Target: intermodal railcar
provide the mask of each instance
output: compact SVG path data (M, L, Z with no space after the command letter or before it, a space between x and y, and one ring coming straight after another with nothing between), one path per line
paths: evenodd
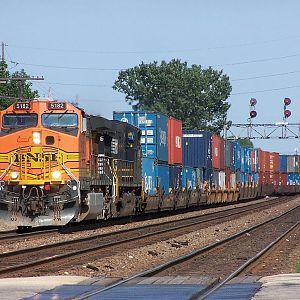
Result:
M213 203L236 201L240 199L250 199L278 193L298 193L298 186L279 185L251 183L241 184L237 182L236 186L221 189L212 185L208 182L202 182L190 188L162 188L159 176L154 180L154 193L150 193L145 186L145 181L142 174L141 130L130 123L86 114L83 110L66 101L57 101L46 99L35 99L25 102L16 102L0 113L0 219L10 225L32 227L37 226L64 225L75 222L113 218L167 210L179 209Z

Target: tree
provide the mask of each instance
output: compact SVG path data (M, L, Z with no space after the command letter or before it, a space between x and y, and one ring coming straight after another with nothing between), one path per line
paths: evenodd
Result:
M17 99L19 96L19 81L13 80L9 80L6 82L0 83L0 111L6 108L15 101L9 97ZM7 63L0 61L0 78L25 78L29 75L23 70L14 72L11 76L7 69ZM29 82L22 81L22 90L23 90L22 94L23 98L28 99L32 99L38 97L38 91L31 89L32 83L27 83Z
M174 59L169 62L162 61L160 65L156 61L149 64L142 63L136 67L120 71L118 77L113 86L114 89L125 94L125 100L136 110L158 111L174 117L183 121L184 128L189 129L207 129L217 133L222 130L225 123L227 112L230 106L226 101L229 96L232 89L227 75L224 75L222 71L218 71L211 68L204 69L199 65L191 65L189 68L188 64L177 59Z
M238 139L239 142L242 147L254 148L254 146L251 140L247 138L243 138L245 139Z

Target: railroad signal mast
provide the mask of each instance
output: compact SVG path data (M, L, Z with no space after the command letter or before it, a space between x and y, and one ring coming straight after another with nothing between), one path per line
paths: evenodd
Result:
M300 138L300 123L289 123L287 120L292 114L288 107L292 102L290 98L284 98L283 103L283 121L274 123L253 123L253 119L257 117L257 112L255 107L258 101L254 98L250 98L249 113L248 123L231 124L230 128L224 127L224 138L227 139L236 140L241 138L252 139L281 139ZM239 129L240 133L238 135L234 132Z

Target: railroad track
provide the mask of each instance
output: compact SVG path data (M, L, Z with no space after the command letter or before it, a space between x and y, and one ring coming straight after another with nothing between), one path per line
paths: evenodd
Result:
M256 205L250 205L231 209L210 214L203 215L175 221L170 221L158 224L154 224L105 234L96 235L68 241L50 244L32 248L28 248L12 252L4 253L0 255L0 276L11 274L19 276L26 274L27 276L33 274L36 276L45 270L44 266L40 272L39 269L47 263L47 272L51 271L55 272L63 264L69 263L69 265L82 261L82 265L86 260L86 255L88 255L88 260L95 258L112 256L117 253L121 253L128 249L136 248L136 241L139 241L139 247L175 237L179 235L194 231L230 220L233 218L254 212L273 205L277 202L273 200L267 203L256 203Z
M44 229L42 230L35 231L29 232L21 232L21 233L16 230L0 231L0 241L3 243L5 241L15 240L26 239L29 237L35 237L45 235L50 233L54 233L59 231L59 229Z
M85 225L79 224L81 225L76 225L69 227L61 227L53 229L43 228L43 230L33 229L35 231L25 232L19 232L16 230L0 231L0 240L3 245L6 241L10 241L14 240L18 242L30 238L36 238L40 236L43 236L56 233L68 234L80 231L90 230L100 228L102 224L91 224ZM282 197L269 200L261 202L267 205L270 203L274 204L287 202L294 199L294 195L293 197ZM247 204L247 207L254 207L258 204ZM237 208L229 208L228 211L235 210ZM197 219L198 217L190 217L189 219L193 220L195 218ZM110 225L114 224L111 219ZM210 213L206 215L211 215L216 213ZM108 225L105 223L106 227ZM163 224L165 223L160 223Z
M300 206L294 208L279 216L240 232L222 240L204 247L155 267L133 275L124 280L115 283L104 288L103 287L83 294L72 300L82 300L95 295L101 298L101 293L114 288L139 277L174 275L202 275L219 275L220 281L216 285L208 287L204 290L200 290L199 293L194 295L191 299L204 299L209 296L213 296L217 291L229 281L243 272L247 272L247 270L252 268L262 256L268 253L275 245L279 243L294 230L299 230L300 224L299 220ZM223 258L230 256L230 260L226 260L226 266ZM212 269L218 270L215 273L210 273ZM247 253L242 250L250 249ZM272 232L276 228L276 235ZM211 265L208 270L207 265Z

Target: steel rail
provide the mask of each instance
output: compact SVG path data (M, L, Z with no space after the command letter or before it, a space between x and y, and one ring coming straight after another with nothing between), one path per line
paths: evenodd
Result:
M264 248L255 255L249 259L243 264L239 267L227 277L216 285L201 295L197 295L190 299L195 299L200 300L204 299L210 295L211 295L221 288L223 286L229 281L237 276L241 273L247 268L253 264L264 255L268 251L277 244L291 232L297 227L298 227L300 223L299 221L293 225L280 236L270 243Z
M5 231L1 232L0 230L0 241L12 240L15 239L26 238L30 236L34 236L43 235L51 233L58 232L58 229L44 229L46 230L41 230L37 231L22 233L17 233L17 230Z
M93 290L94 291L86 292L71 299L74 300L81 300L86 299L89 297L97 295L106 291L114 288L128 282L138 277L152 276L160 272L177 264L181 263L190 259L200 254L202 254L210 250L237 238L253 230L263 226L287 215L300 207L300 205L278 216L268 220L260 223L226 238L201 248L195 250L187 254L181 256L162 264L158 265L154 267L135 274L123 280L121 280L113 284ZM202 290L197 294L196 292L190 299L203 299L208 296L205 294L212 289L213 289L211 286L206 289ZM231 279L230 277L224 284ZM239 273L243 270L239 270L238 274ZM295 227L299 222L294 225Z
M80 242L93 240L96 238L110 237L115 235L137 231L137 235L133 237L120 239L119 241L108 242L95 246L73 251L67 251L67 253L60 254L56 254L32 261L11 266L0 268L0 275L11 272L28 268L34 266L42 265L44 263L52 262L79 255L122 244L161 234L178 230L184 228L194 226L199 224L221 219L241 214L243 212L253 211L252 205L248 205L244 207L235 208L233 212L216 218L215 213L209 216L210 218L203 220L166 229L162 229L141 235L138 234L140 230L148 229L154 226L160 226L165 225L164 223L154 224L144 226L115 232L97 235L56 243L44 245L37 247L21 249L16 251L4 253L0 255L0 259L8 258L14 256L30 253L30 257L34 257L38 251L53 249L57 252L59 246L71 245ZM269 201L268 204L262 203L265 205L258 205L257 209L261 209L262 206L270 206ZM185 219L181 220L164 222L168 224L186 220ZM200 215L197 219L207 217L207 215ZM227 209L220 213L227 213Z

